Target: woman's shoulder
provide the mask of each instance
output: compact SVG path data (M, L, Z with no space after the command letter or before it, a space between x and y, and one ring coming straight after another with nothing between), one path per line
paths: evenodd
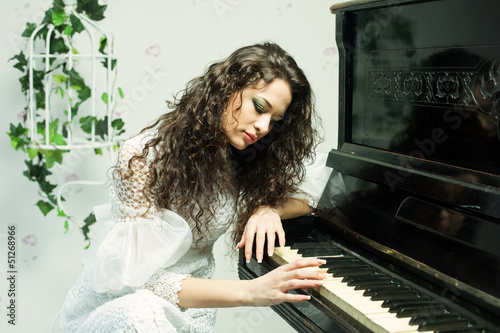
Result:
M133 156L142 155L143 150L147 142L154 138L155 131L149 130L136 135L124 141L120 148L120 159L125 160L129 160Z

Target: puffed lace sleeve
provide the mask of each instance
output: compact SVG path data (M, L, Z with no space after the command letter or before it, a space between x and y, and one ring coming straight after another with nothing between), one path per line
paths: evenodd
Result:
M112 201L110 218L106 220L84 257L84 270L95 291L120 294L143 286L160 270L174 264L184 255L191 245L192 239L191 229L185 220L173 211L162 209L156 209L145 197L143 191L147 181L149 173L148 161L132 159L132 167L133 175L128 169L128 163L132 157L141 151L144 138L139 136L126 142L122 147L118 159L118 169L125 178L115 172L112 178L112 184L110 190ZM173 279L174 283L180 284L185 275ZM173 292L177 292L175 285ZM102 210L99 215L103 215Z
M290 196L292 198L303 199L307 200L310 207L317 209L320 203L328 202L328 205L335 205L345 193L345 186L341 174L326 165L326 161L328 157L328 153L322 152L316 152L316 159L311 163L306 163L306 176L303 182L300 184L297 192Z

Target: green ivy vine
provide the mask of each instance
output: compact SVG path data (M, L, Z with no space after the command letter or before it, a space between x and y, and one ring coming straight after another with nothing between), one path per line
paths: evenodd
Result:
M71 112L70 120L50 119L49 128L47 132L45 121L39 121L36 125L37 134L43 136L43 143L47 138L50 145L66 145L66 139L72 122L78 120L79 126L84 133L90 134L94 124L96 137L105 140L109 135L118 136L124 133L124 122L121 118L112 119L111 126L113 133L108 133L108 121L107 116L101 119L93 116L76 117L82 104L91 97L91 90L77 70L68 65L68 58L50 58L49 70L33 70L34 101L38 110L45 108L46 95L44 78L50 74L55 84L51 87L50 94L56 94L63 98L68 92L72 91L69 110L63 110L66 116ZM12 147L16 150L21 150L29 156L24 162L27 168L23 173L29 180L37 183L43 198L35 204L45 216L55 209L57 215L65 219L64 228L67 233L71 217L58 207L56 196L54 192L57 186L49 181L48 177L52 174L50 170L56 163L62 164L64 155L69 150L51 149L43 149L37 144L30 141L27 120L27 111L23 116L23 121L16 125L11 123L9 135ZM73 44L73 37L85 30L80 18L73 14L66 15L64 0L54 0L52 7L47 10L41 24L27 22L22 37L29 38L40 25L45 24L43 28L38 32L35 38L46 42L50 24L54 26L54 31L50 37L50 54L56 54L79 53ZM77 0L76 7L76 12L85 15L92 20L97 21L104 19L104 13L107 6L98 4L98 0ZM14 62L13 67L19 70L24 74L19 79L22 91L28 98L30 80L28 66L28 60L22 51L8 60ZM89 228L96 220L94 214L90 213L84 220L84 224L81 228L84 238L90 245ZM102 37L99 44L99 52L104 55L109 46L107 39ZM113 97L103 93L101 99L103 103L111 102ZM111 60L111 70L115 69L116 59ZM105 58L101 64L107 69L109 64ZM102 155L102 149L98 148L94 150L97 155ZM122 90L117 88L118 95L124 99ZM119 146L113 145L114 150Z

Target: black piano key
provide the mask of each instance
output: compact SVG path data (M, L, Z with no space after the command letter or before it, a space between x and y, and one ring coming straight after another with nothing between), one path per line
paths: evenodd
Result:
M398 303L394 301L395 304L393 306L389 307L389 312L394 313L400 312L403 309L419 309L424 308L428 309L439 308L444 308L442 305L437 303L436 301L427 299L421 299L417 300L403 301L402 303Z
M347 283L348 286L354 286L362 282L371 282L376 281L387 280L390 278L386 276L378 273L378 272L374 271L376 272L369 271L371 272L365 272L365 274L353 275L347 276L343 278L342 282Z
M388 284L384 286L380 286L369 288L368 288L364 291L363 296L370 297L374 295L379 292L394 291L402 291L407 290L405 291L410 291L411 289L392 283L393 284Z
M454 317L452 316L456 316L460 314L447 311L443 313L433 315L427 314L417 315L411 318L409 323L412 325L420 325L426 323L436 323L447 322L452 321Z
M326 257L320 258L318 259L323 259L327 261L324 265L320 266L323 268L327 268L339 266L358 266L362 264L364 264L360 260L353 257L339 256L341 257Z
M381 306L381 307L386 308L391 308L395 306L403 306L406 304L411 304L420 303L424 304L427 302L434 302L436 301L432 299L427 297L418 297L418 298L395 300L396 299L385 300Z
M323 256L342 255L343 251L337 248L331 247L330 248L326 248L306 249L300 249L298 250L298 254L300 254L304 257L318 257Z
M367 290L372 288L381 287L394 284L395 283L393 279L387 278L386 279L382 279L375 281L370 281L358 282L355 286L354 290Z
M397 291L383 291L376 293L372 296L371 295L371 300L375 301L396 300L417 299L421 296L417 293L418 292L405 290L399 291L395 290Z
M457 329L466 328L470 328L471 324L468 320L454 320L456 321L442 322L430 322L422 323L418 328L419 331L437 331L444 332L447 330L451 332L456 332Z
M327 273L331 274L335 277L345 277L345 278L357 276L364 276L375 272L372 268L368 267L350 268L342 268L332 267L328 269Z
M417 307L411 308L407 307L399 310L398 312L397 310L396 316L401 318L408 317L416 318L419 317L425 318L427 316L431 316L450 315L444 307L427 307L423 306L421 307Z
M326 242L315 242L311 241L309 242L295 242L290 245L290 248L295 250L302 249L310 249L323 248L336 247L332 244L330 244Z
M465 327L463 328L455 328L450 330L444 329L433 331L436 333L495 333L495 332L479 327Z

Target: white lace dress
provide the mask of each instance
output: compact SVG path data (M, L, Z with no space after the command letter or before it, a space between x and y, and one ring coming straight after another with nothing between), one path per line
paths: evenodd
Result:
M179 308L177 294L180 290L182 280L189 276L205 279L211 278L214 272L215 264L212 249L214 243L228 228L234 217L235 201L229 200L219 209L216 220L211 223L209 233L206 233L206 250L202 255L192 240L201 238L199 234L193 234L194 222L185 220L172 211L151 207L148 211L148 205L142 193L149 171L148 164L153 157L149 156L146 163L134 159L132 167L135 175L125 180L114 179L110 191L112 202L110 209L95 213L98 220L108 216L84 257L84 268L81 277L68 293L61 314L61 328L66 332L76 333L105 332L213 332L216 309ZM332 169L321 167L323 171L317 172L317 165L324 165L326 157L315 163L316 171L309 173L315 178L305 186L312 204L318 200ZM149 136L141 135L124 142L119 155L120 170L127 170L127 164L131 157L141 152Z

